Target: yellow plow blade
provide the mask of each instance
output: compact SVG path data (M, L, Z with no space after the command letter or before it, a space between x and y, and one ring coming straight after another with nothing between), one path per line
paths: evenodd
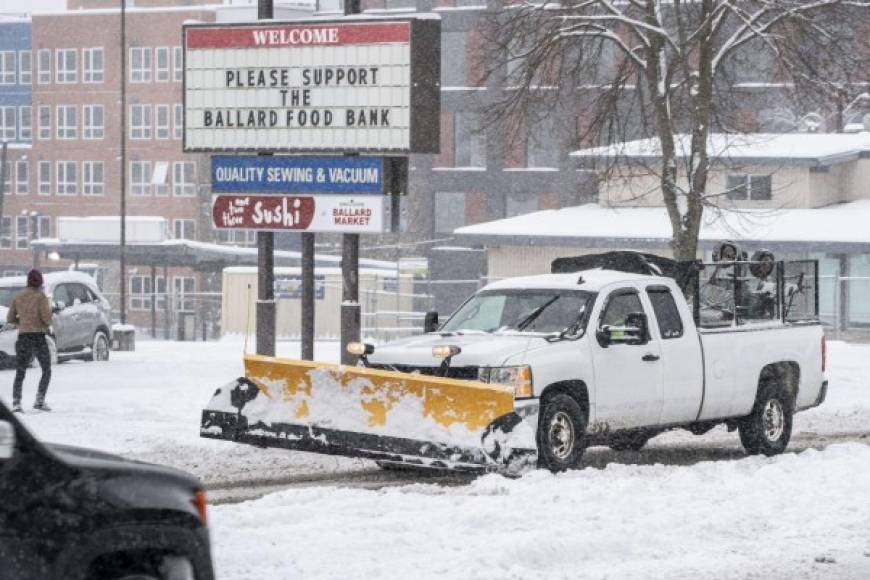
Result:
M533 429L515 413L513 389L502 385L358 367L249 355L245 359L245 376L219 390L203 413L201 435L261 445L458 469L485 468L512 471L533 462L536 457Z

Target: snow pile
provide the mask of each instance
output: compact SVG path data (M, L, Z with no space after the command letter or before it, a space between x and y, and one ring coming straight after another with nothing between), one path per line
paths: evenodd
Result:
M616 465L559 475L536 471L515 481L491 474L461 488L420 485L374 491L327 488L288 490L245 504L212 508L212 531L218 575L231 579L270 578L459 578L763 578L767 579L814 578L865 579L870 576L870 446L852 443L777 457L705 462L690 466L652 466Z

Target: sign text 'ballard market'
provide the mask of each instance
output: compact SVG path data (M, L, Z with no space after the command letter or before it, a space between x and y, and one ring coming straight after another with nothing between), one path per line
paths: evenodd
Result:
M184 146L186 151L385 151L426 153L437 152L440 108L439 79L440 26L437 20L415 19L398 21L347 21L310 24L280 23L249 25L185 25L185 123Z

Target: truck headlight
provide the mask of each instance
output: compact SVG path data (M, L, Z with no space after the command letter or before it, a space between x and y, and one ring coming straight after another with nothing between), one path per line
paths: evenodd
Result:
M528 365L522 365L518 366L496 367L481 367L479 370L478 380L483 382L501 384L513 387L515 398L519 399L524 398L529 398L534 396L533 384L531 367Z

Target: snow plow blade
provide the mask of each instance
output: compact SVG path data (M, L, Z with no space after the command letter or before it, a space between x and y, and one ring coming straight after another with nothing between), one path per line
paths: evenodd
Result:
M245 356L245 376L219 388L202 414L201 436L267 447L275 447L443 469L495 471L517 473L535 465L537 458L535 439L536 406L524 405L521 417L516 408L512 389L502 385L383 370L250 355Z

